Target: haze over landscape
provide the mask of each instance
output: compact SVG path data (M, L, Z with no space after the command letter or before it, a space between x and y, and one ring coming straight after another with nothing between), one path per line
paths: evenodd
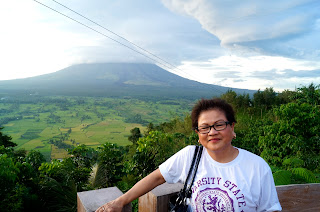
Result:
M285 89L294 89L311 83L320 84L320 44L317 40L320 36L320 2L316 0L272 1L204 1L193 0L189 1L175 0L150 1L146 0L131 1L125 0L111 1L81 0L55 1L51 0L33 1L10 0L3 3L0 9L1 36L0 45L1 68L0 80L5 80L29 77L55 72L75 64L116 62L145 63L155 63L165 69L183 77L205 83L228 87L257 90L272 87L278 91ZM162 61L145 52L152 60L116 42L120 42L139 52L142 51L127 40L149 51L178 68L172 69L171 65L163 66ZM104 29L84 18L84 16L106 28ZM107 30L122 36L124 40ZM71 12L69 8L79 13Z

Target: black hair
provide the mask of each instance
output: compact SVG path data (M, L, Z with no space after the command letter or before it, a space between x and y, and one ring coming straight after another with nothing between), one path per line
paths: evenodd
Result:
M230 123L236 123L235 113L231 105L224 100L222 99L216 98L212 98L214 99L203 99L199 100L195 106L193 108L191 113L192 127L195 130L198 126L198 120L201 113L201 112L206 111L213 109L217 109L223 111L227 119Z

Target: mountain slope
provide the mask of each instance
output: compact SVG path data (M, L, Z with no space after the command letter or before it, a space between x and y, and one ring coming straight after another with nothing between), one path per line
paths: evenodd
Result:
M0 81L0 92L5 93L9 93L13 92L17 93L21 92L38 93L44 95L72 95L95 96L124 97L123 96L137 97L182 98L195 99L203 97L207 98L220 95L228 90L228 88L214 85L209 85L186 79L171 73L155 65L151 64L123 63L100 63L98 64L84 64L74 65L56 72L39 76L22 79L4 81ZM232 89L238 92L245 93L251 93L247 90Z

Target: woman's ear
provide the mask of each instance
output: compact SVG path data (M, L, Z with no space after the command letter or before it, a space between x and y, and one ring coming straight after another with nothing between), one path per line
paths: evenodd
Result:
M233 130L233 139L236 139L236 134Z
M196 134L198 134L199 137L199 133L196 129L194 130Z

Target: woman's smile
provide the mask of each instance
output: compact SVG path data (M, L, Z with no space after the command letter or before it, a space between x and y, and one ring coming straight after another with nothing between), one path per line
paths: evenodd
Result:
M222 139L216 138L212 138L207 141L211 142L216 143Z

